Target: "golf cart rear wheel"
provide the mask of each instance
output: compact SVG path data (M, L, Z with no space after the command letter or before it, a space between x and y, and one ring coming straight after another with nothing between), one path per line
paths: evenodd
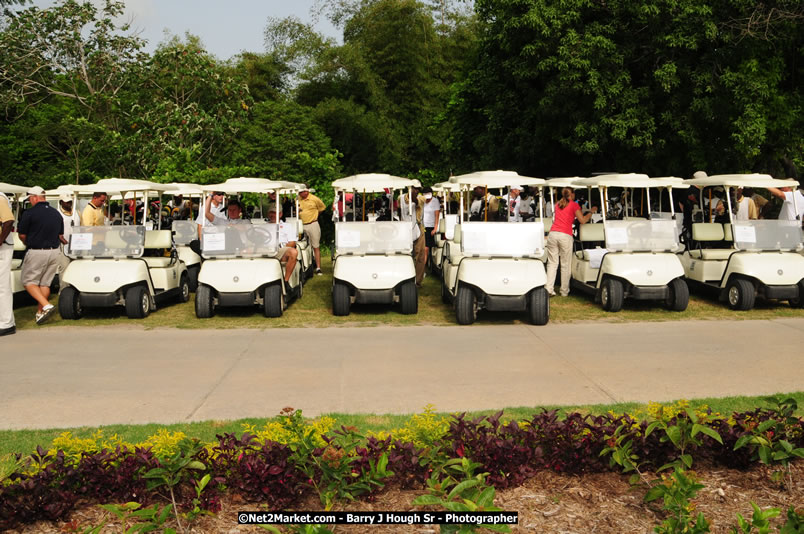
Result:
M743 279L734 279L729 284L727 288L727 297L729 305L733 310L745 311L753 308L755 301L755 287L750 281Z
M400 288L399 297L402 314L416 314L418 310L418 300L417 287L414 281L410 281L403 284Z
M126 291L125 300L126 313L129 318L135 318L139 319L147 317L151 310L151 303L150 296L145 287L139 285L131 287Z
M187 273L181 274L179 289L180 289L179 296L179 302L185 303L190 300L190 290L189 277Z
M187 272L190 292L196 292L198 288L198 276L200 269L200 265L195 265L188 267Z
M203 284L198 286L195 297L195 310L197 318L208 318L212 317L214 313L213 300L213 292L211 287Z
M456 298L456 319L458 324L465 325L471 324L476 320L477 310L476 297L473 291L469 288L464 286L459 286Z
M607 278L603 283L601 289L601 303L605 311L617 312L622 309L624 298L624 292L622 282L613 278Z
M59 297L58 306L60 315L63 319L72 320L78 320L82 315L82 310L80 302L80 293L73 287L67 287L60 293Z
M528 317L531 324L536 325L544 325L548 323L549 319L549 298L547 291L544 287L533 289L528 297Z
M274 318L281 317L283 312L282 291L282 286L278 284L273 284L266 287L264 297L264 316Z
M802 280L797 284L799 295L797 298L790 299L789 302L790 305L795 308L800 308L804 307L804 280Z
M332 297L333 313L336 316L348 316L350 311L351 297L350 292L347 285L339 282L334 282Z
M450 303L450 297L446 284L446 280L442 278L441 285L441 299L443 303L448 304Z
M689 289L686 283L679 278L678 278L671 281L669 285L669 294L666 300L665 304L667 308L672 311L685 311L689 302Z

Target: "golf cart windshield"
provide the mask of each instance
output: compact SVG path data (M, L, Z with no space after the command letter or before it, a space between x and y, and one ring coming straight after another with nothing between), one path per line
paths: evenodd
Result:
M174 234L174 241L176 245L187 245L193 240L198 238L197 228L198 226L194 221L184 220L177 220L172 222L172 230Z
M605 220L604 225L606 248L611 251L625 251L629 252L644 251L660 252L665 251L675 251L679 248L677 223L673 220Z
M541 222L527 223L492 222L463 222L461 226L461 242L462 250L465 255L514 257L541 256L544 248L544 227Z
M68 247L68 256L72 258L138 258L142 256L144 250L145 236L145 227L141 225L134 226L84 226L74 227Z
M411 222L397 221L376 221L372 222L336 222L336 253L361 255L368 254L407 253L412 252L413 234L413 226Z
M445 217L445 239L452 240L454 236L454 228L458 222L459 214L446 214Z
M276 255L278 249L279 235L279 228L277 224L271 223L253 225L248 221L241 221L240 223L215 226L203 226L201 245L203 258L266 257L272 257Z
M798 250L802 244L802 230L799 220L766 220L735 221L733 225L733 236L736 247L741 250L761 251Z

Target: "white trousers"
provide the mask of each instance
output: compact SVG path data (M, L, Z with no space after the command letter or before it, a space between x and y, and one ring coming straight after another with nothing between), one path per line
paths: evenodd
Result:
M6 329L15 326L15 322L13 310L13 301L12 282L11 267L13 252L13 247L9 245L0 245L0 329Z
M572 236L561 232L553 231L548 234L546 243L547 261L546 286L548 293L554 294L555 281L557 270L560 263L561 271L561 282L560 295L565 296L569 295L570 285L570 273L572 256L573 242Z

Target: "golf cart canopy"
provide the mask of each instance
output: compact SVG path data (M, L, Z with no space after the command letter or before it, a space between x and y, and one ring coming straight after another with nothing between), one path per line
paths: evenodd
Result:
M419 186L419 181L386 174L371 173L355 175L339 179L332 182L332 187L337 191L352 191L378 193L382 193L389 188L395 190Z
M9 194L18 195L24 195L29 188L24 186L19 186L0 182L0 192Z
M558 188L568 187L575 188L582 188L587 186L577 184L577 182L584 179L584 178L576 176L574 177L562 177L548 178L545 184L547 187Z
M444 181L446 182L441 182L433 185L432 187L433 191L458 192L460 191L460 186L457 182L449 181Z
M201 186L197 184L179 183L169 183L168 185L174 188L169 192L174 196L199 196L202 194L202 190Z
M87 193L104 192L108 194L122 194L128 192L160 191L171 191L174 187L169 184L164 184L142 180L112 178L110 179L100 179L96 184L70 186L75 193Z
M679 178L673 177L651 178L644 174L629 173L631 174L618 174L604 175L581 179L573 183L573 187L612 187L635 188L684 188L688 187L685 181Z
M800 184L795 180L774 179L770 175L762 174L729 174L727 175L718 175L708 176L704 178L684 180L684 184L697 186L701 188L711 186L742 187L765 188L797 187Z
M274 181L265 179L253 178L238 178L227 180L225 183L205 185L201 188L203 192L209 193L218 191L227 194L250 193L266 193L288 188L290 182Z
M490 188L508 188L511 186L540 186L546 183L544 179L521 176L517 173L513 171L507 171L497 170L495 171L481 171L462 175L455 177L455 183L468 187L482 186Z

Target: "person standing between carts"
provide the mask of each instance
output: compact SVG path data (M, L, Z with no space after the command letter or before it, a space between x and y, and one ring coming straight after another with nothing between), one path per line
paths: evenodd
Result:
M570 287L570 265L573 246L572 227L576 217L580 224L586 224L591 218L593 213L597 212L597 206L592 206L591 210L584 216L578 203L574 201L575 196L573 188L565 187L562 191L562 197L555 207L554 220L546 241L547 261L547 273L546 288L550 296L555 296L555 280L559 264L561 268L561 283L560 292L561 296L568 296Z
M59 269L61 253L60 244L66 244L63 234L64 223L61 215L46 202L45 191L40 187L34 187L28 191L28 197L32 207L21 216L18 231L20 239L28 248L22 266L21 273L22 283L26 290L39 304L35 318L37 324L42 324L51 316L56 307L48 302L50 295L50 286Z
M81 225L80 215L73 208L73 199L71 195L67 193L62 193L59 198L59 212L62 217L64 226L63 231L63 235L66 243L61 247L62 251L62 256L60 260L59 274L63 273L70 261L66 254L66 247L69 242L73 227Z
M413 185L410 196L406 193L400 195L399 200L401 220L407 222L415 222L414 232L413 251L415 271L415 282L420 288L424 278L427 259L425 243L425 229L423 225L423 199L420 200L419 187ZM410 209L413 214L408 214Z
M316 266L315 273L322 276L320 254L320 248L321 230L318 221L318 216L327 208L322 200L316 196L310 193L309 189L304 189L299 192L299 215L303 224L303 230L308 239L313 250Z
M796 214L798 214L799 220L804 220L804 194L802 194L802 185L796 190L791 186L789 187L775 188L770 187L766 189L774 196L783 201L782 207L778 217L779 220L785 220L792 221L796 220Z
M426 187L422 189L423 203L423 224L425 231L425 256L429 262L430 256L430 249L436 246L435 239L435 235L438 231L440 212L440 201L433 194L431 187Z
M0 337L16 333L15 321L13 310L13 294L11 284L11 268L13 253L13 242L12 233L14 218L8 198L0 191Z
M103 206L107 200L107 194L104 192L95 192L90 201L84 209L81 215L81 226L103 226L105 221L103 210Z

